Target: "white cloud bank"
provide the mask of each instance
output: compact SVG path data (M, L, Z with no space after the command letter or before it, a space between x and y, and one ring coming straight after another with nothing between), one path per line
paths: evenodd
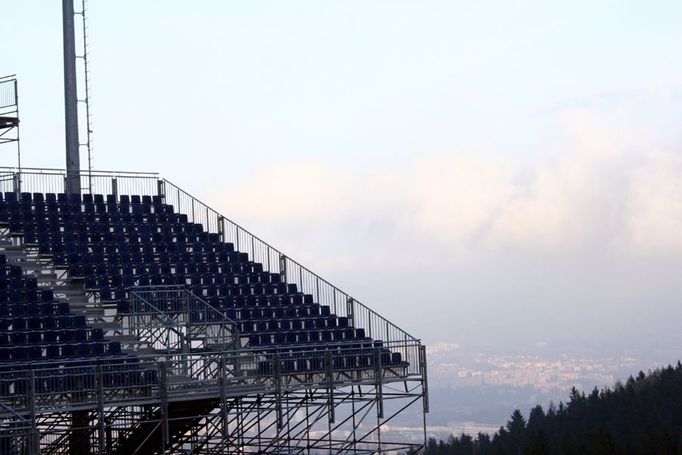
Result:
M555 346L623 346L646 341L657 346L673 346L665 334L678 333L671 325L682 316L678 303L682 286L677 273L682 263L682 151L659 140L662 134L650 134L617 117L600 116L578 109L565 112L556 140L541 157L513 156L500 149L481 153L459 150L376 166L334 165L320 159L277 164L260 169L227 187L217 188L207 199L220 211L254 232L405 328L429 341L456 340L470 346L493 342L505 347L514 342L532 346L540 338ZM638 341L629 340L627 334L633 325L646 332Z
M642 254L682 251L682 153L654 148L625 131L609 129L585 111L575 110L566 115L566 135L557 151L531 166L500 154L477 155L457 152L415 158L409 163L388 163L380 168L335 167L321 159L275 165L260 169L240 182L214 192L210 198L212 203L235 220L258 231L278 232L278 239L309 238L314 245L333 245L345 236L351 236L362 246L361 251L347 251L351 256L380 254L382 248L401 247L398 255L393 251L385 257L419 260L442 247L455 254L479 249L514 248L556 253L595 248L609 253Z

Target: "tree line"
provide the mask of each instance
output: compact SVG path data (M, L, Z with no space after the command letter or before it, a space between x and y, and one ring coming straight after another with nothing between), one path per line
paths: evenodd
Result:
M518 409L513 412L506 424L491 436L487 434L451 436L445 441L432 438L427 441L426 455L535 455L672 454L682 454L682 365L679 361L675 367L669 366L646 374L640 371L636 377L630 376L625 383L619 381L612 387L599 390L595 387L588 395L575 389L571 388L567 403L551 404L546 410L538 405L531 409L527 418Z

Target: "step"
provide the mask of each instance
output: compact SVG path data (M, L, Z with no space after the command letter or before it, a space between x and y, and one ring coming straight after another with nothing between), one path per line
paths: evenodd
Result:
M141 348L140 346L140 348L130 351L126 349L125 352L132 352L139 355L150 355L157 354L157 351L150 347Z
M56 274L52 273L45 273L41 274L33 274L33 275L37 280L39 282L54 282L58 279L57 278Z
M12 242L8 243L10 244L6 244L0 249L3 251L23 251L24 248L23 245L17 245Z
M12 261L13 259L20 258L24 258L25 256L24 252L14 251L0 250L0 254L5 255L8 260L8 261Z
M49 261L43 261L37 258L29 258L22 254L22 257L15 259L10 260L12 264L30 268L40 267L41 268L47 268L51 269L53 268Z
M89 324L89 326L93 328L98 328L104 330L118 330L122 329L122 327L120 323L112 322L106 322L99 321Z
M54 291L72 295L84 295L84 291L83 288L79 287L75 287L70 285L55 285L54 287Z
M133 335L113 335L106 337L111 341L117 341L123 343L147 343L140 340L135 336Z

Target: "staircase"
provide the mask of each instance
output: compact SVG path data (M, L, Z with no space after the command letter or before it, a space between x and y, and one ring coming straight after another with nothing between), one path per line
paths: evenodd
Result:
M204 400L194 400L182 402L173 402L168 405L168 421L161 421L161 411L158 410L150 415L148 420L138 423L132 427L130 432L118 442L118 446L112 452L117 455L135 455L160 454L176 444L186 432L198 424L203 417L220 405L220 399L206 399ZM164 445L163 424L168 424L168 443Z

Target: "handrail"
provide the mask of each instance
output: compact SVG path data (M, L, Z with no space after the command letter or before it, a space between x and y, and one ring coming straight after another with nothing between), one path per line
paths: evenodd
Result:
M12 415L16 419L27 424L30 423L29 421L19 414L13 409L6 405L1 402L0 403L0 411L3 411L8 413Z
M181 193L192 200L193 205L197 203L207 210L213 212L217 219L221 219L225 223L229 223L234 228L241 232L255 241L262 243L267 249L271 250L268 254L273 253L284 258L290 264L311 275L321 284L330 288L334 293L338 293L350 300L351 295L343 291L298 262L285 255L279 250L238 224L228 218L223 216L217 211L201 201L196 197L183 190L164 177L162 180L165 184L172 186L174 192ZM399 327L359 301L352 299L354 304L374 318L381 318L389 326L396 331L403 332L405 339L409 339L418 340L418 339ZM164 196L168 197L169 192L165 192Z
M145 171L133 171L111 170L96 170L88 171L86 168L79 171L85 173L89 172L93 174L111 175L132 176L138 175L147 177L158 176L159 172ZM14 166L0 166L0 172L17 172L36 171L43 174L56 173L62 174L65 170L58 168L42 168L26 167L18 168Z

